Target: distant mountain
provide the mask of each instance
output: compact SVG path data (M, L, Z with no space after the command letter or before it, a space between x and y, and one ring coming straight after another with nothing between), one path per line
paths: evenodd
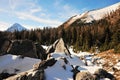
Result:
M116 10L119 8L120 8L120 2L118 3L117 3L107 7L99 9L97 9L85 12L79 15L76 15L72 17L60 26L64 26L64 28L66 28L72 24L76 21L79 23L81 21L86 22L84 23L89 23L95 20L99 20L103 18L107 15Z
M5 31L12 32L17 31L28 30L26 28L21 25L17 23L14 24Z

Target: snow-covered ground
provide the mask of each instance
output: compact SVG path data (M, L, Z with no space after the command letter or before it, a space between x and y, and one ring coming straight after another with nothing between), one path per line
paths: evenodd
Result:
M51 53L51 58L55 58L57 61L53 66L49 67L46 68L45 71L46 80L73 80L73 72L70 71L74 68L73 67L79 66L78 69L79 70L82 72L83 71L88 71L93 74L94 72L100 68L102 68L102 66L101 65L93 64L93 59L100 59L96 57L94 57L94 55L88 52L80 52L76 54L76 53L72 51L74 50L71 48L69 48L69 50L71 54L71 56L68 55L64 53L60 53L56 52ZM6 54L8 55L0 56L0 73L4 72L11 73L18 73L27 71L31 69L32 69L33 65L41 61L40 59L35 59L26 57L22 58L21 56L12 55L10 54ZM120 67L120 63L117 63L116 66L117 67L119 68ZM65 63L64 59L65 59L69 62L67 63ZM42 46L46 49L49 47L46 46ZM100 79L103 80L110 80L106 78L107 79ZM100 62L104 62L105 61L99 60ZM81 59L81 57L83 58L85 59ZM86 65L87 62L87 67Z
M101 66L95 65L92 63L93 56L94 55L88 52L83 52L77 53L77 54L73 52L72 48L69 48L70 54L71 52L71 57L67 55L64 54L66 53L52 53L51 56L56 59L62 58L66 58L68 60L69 64L75 66L73 67L78 66L79 66L79 70L82 71L90 71L88 72L93 73L100 68L103 68ZM84 57L84 60L81 60L80 57ZM85 65L85 61L86 62L88 66Z
M85 63L86 61L87 65L88 66L84 65L81 65L79 69L81 71L90 71L88 72L93 73L100 68L103 68L101 67L103 66L99 65L100 66L93 64L93 58L94 60L93 54L92 54L88 52L81 52L77 53L73 52L73 49L71 48L69 48L70 53L75 56L80 57L78 58L83 57L84 59L85 60L80 60L79 58L79 60L84 62ZM77 60L76 62L78 62Z
M32 68L35 63L42 61L39 59L35 59L27 57L22 58L19 56L8 54L7 55L1 56L0 57L0 73L4 72L11 73L18 73L29 70L29 69L33 69Z

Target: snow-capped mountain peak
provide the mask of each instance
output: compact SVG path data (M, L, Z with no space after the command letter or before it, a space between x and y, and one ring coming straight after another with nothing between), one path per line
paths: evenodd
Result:
M94 20L100 20L101 19L112 12L120 8L120 2L115 4L114 4L110 6L104 8L98 9L87 11L79 15L76 15L72 17L67 21L64 23L65 28L66 27L70 25L76 21L76 20L80 19L86 22L87 23L88 23Z
M14 24L6 30L10 32L18 31L27 30L26 28L21 25L17 23Z

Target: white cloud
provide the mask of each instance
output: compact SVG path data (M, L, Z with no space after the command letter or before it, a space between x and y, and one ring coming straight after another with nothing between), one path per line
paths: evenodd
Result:
M17 3L14 3L18 0L9 0L9 5L12 10L14 10L16 6ZM18 3L19 3L19 2L18 1Z
M16 12L16 14L19 18L22 17L26 19L35 21L40 23L45 24L49 26L54 26L52 25L56 26L55 25L57 26L61 24L61 22L56 20L45 19L41 18L38 17L27 13L21 12Z
M64 0L55 0L55 4L54 2L52 8L53 8L53 12L51 12L51 10L45 8L41 5L40 4L36 4L37 2L37 0L9 0L6 5L7 5L7 8L0 7L0 12L4 12L11 16L10 18L15 18L16 21L16 17L17 18L21 19L17 21L24 20L28 21L27 22L26 24L30 22L33 21L34 24L34 22L36 23L37 21L37 24L42 24L39 26L56 26L56 27L63 23L63 22L60 21L64 21L66 20L72 16L77 15L75 14L80 14L79 10L76 9L72 6L68 4L64 4L64 2L63 2ZM26 25L31 28L33 28L29 25ZM35 27L34 25L33 29ZM21 24L24 25L25 25L25 24ZM20 23L19 21L18 23Z
M80 10L83 12L88 11L88 8L86 7Z
M35 9L31 9L30 12L33 14L41 11L43 9L39 8L33 8Z
M73 7L67 4L64 5L60 7L63 7L61 8L62 10L59 14L60 18L67 19L75 15L80 14L80 11L77 9L76 9Z
M44 27L41 26L29 25L24 24L23 26L29 30L38 28L42 29Z
M7 29L7 28L11 25L5 22L1 21L0 21L0 31L3 31Z
M61 21L51 19L49 15L51 14L49 14L46 15L46 13L49 13L43 9L42 8L41 6L36 4L36 2L37 0L34 2L34 0L33 1L31 0L26 0L28 1L22 0L15 0L17 1L13 0L9 0L10 2L9 3L11 7L14 11L14 15L18 16L16 17L23 20L31 20L37 22L41 24L45 24L45 26L57 26L61 24L63 22L59 22ZM22 8L23 7L22 11L18 11L17 8L18 8L21 7ZM36 13L37 13L39 12L39 13L37 16ZM53 16L52 14L51 16Z

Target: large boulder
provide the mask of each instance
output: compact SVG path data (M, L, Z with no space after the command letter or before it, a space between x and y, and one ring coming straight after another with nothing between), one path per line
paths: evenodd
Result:
M33 42L29 40L16 40L12 41L12 43L7 51L9 54L18 55L27 56L28 57L37 58L37 54L36 56L35 52L36 54L35 49Z
M58 52L65 53L65 54L70 56L71 55L67 47L62 38L61 38L57 40L53 43L54 44L50 46L47 50L47 54L54 52Z
M42 60L46 60L47 56L46 51L39 43L35 43L36 53L38 58Z
M45 60L41 62L34 64L33 67L34 70L41 69L45 69L49 66L51 66L55 64L57 60L54 59L54 58L50 58L52 59Z
M5 38L0 38L0 52L1 54L5 54L11 43L11 41L9 39Z
M50 46L48 48L46 52L47 54L51 53L55 51L55 48L56 46L59 41L59 39L57 40Z
M106 71L107 70L101 69L97 69L99 70L95 71L94 75L96 75L96 79L99 80L102 78L109 78L111 80L115 80L115 77L111 74Z
M46 59L46 55L47 56L45 51L40 44L36 44L35 42L35 44L30 40L13 40L9 47L7 51L8 54L19 55L23 56L24 57L28 57L42 59L42 60Z
M95 80L94 76L90 73L88 72L80 72L76 74L75 80Z

